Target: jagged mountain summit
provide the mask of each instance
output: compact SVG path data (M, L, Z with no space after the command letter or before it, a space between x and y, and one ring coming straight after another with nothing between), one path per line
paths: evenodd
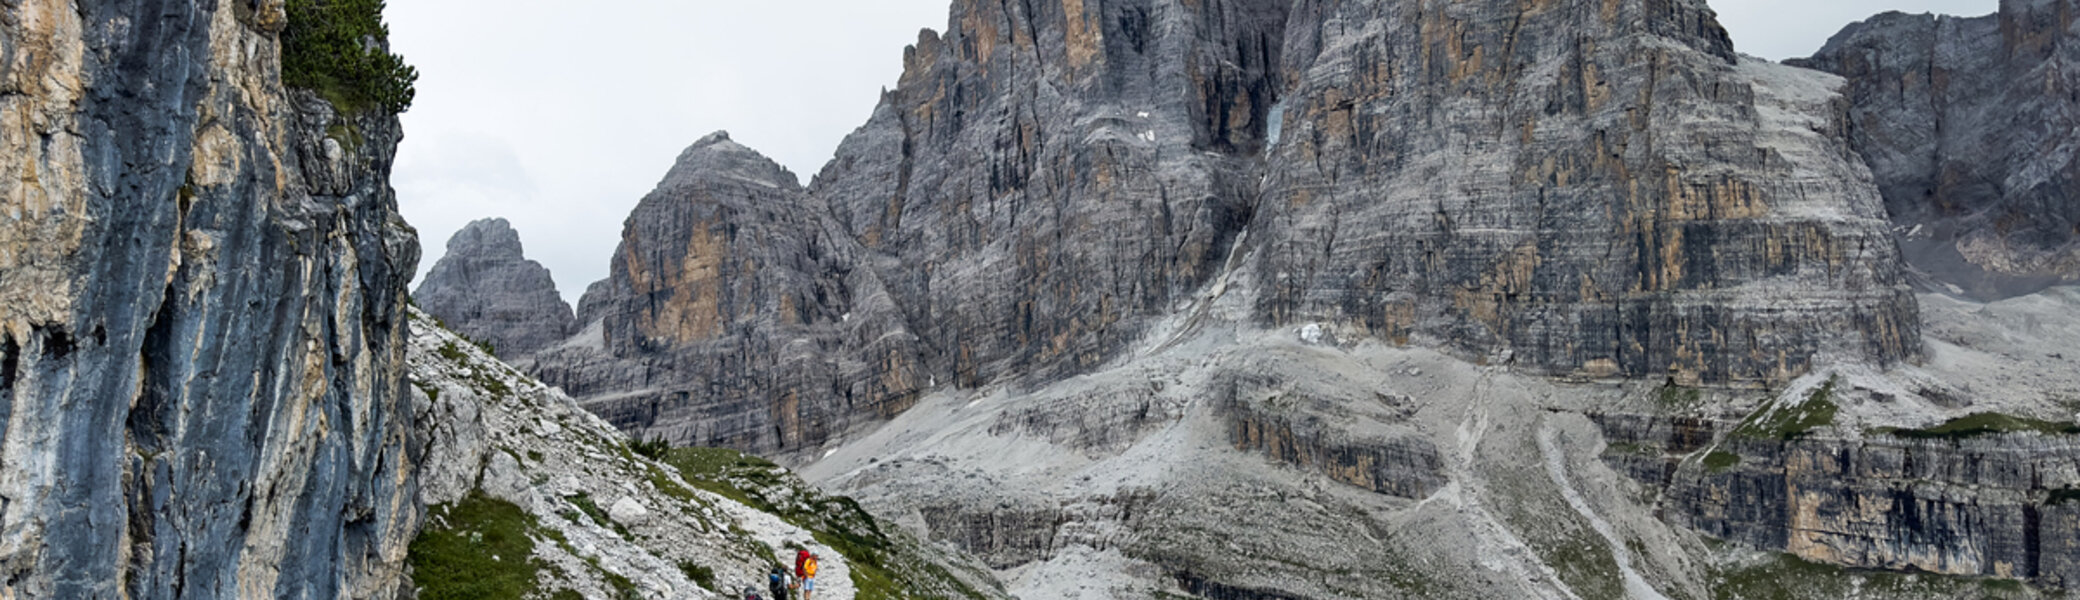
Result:
M1703 4L1352 3L1335 6L1228 0L1153 12L1134 3L956 3L948 33L927 33L907 52L903 79L804 192L727 138L697 143L629 220L611 277L594 290L603 328L565 355L538 361L537 372L625 426L686 443L785 451L812 445L851 424L895 415L935 381L963 387L1055 381L1121 359L1163 316L1196 310L1233 287L1255 289L1251 321L1266 327L1321 322L1347 336L1441 347L1466 357L1571 377L1668 377L1685 384L1782 385L1820 360L1888 364L1920 356L1917 322L1880 197L1846 139L1830 78L1736 56Z
M587 407L643 437L661 436L677 444L771 450L819 445L856 423L895 416L930 381L921 364L922 349L882 287L875 270L860 264L864 253L834 223L820 201L806 193L789 171L719 132L688 147L660 184L628 217L609 280L591 286L579 304L589 321L572 341L533 357L532 373L586 401Z
M587 329L528 366L625 430L682 444L730 446L780 457L930 538L981 556L1023 597L1839 597L2039 597L2080 575L2067 502L2076 482L2073 358L2080 356L2069 289L1980 305L1914 291L1920 280L1897 239L1917 239L1892 190L1901 169L1875 159L1866 81L1740 56L1701 0L1034 2L956 0L945 33L926 31L904 55L904 76L808 185L722 134L696 142L628 220L609 278L589 288L580 310ZM2012 20L2046 40L2072 36L2037 12ZM2015 212L2064 210L2052 200L2015 200Z
M432 268L412 296L422 309L469 338L487 342L503 357L515 360L562 341L575 332L573 311L558 292L549 270L525 257L519 235L504 218L492 218L471 222L449 239L446 253Z
M1816 56L1793 63L1848 77L1852 140L1871 166L1913 264L1947 289L1988 300L2024 294L2055 284L2080 282L2080 186L2080 112L2075 105L2080 89L2080 49L2073 23L2080 6L2071 0L2004 0L1997 14L1974 18L1888 13L1843 29Z

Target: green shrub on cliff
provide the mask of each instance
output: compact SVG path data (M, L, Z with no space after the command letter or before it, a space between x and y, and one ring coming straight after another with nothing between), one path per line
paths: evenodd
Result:
M414 97L417 71L385 47L388 31L381 18L385 0L286 0L287 26L281 34L283 81L286 86L314 90L347 114L372 109L394 114L407 111Z

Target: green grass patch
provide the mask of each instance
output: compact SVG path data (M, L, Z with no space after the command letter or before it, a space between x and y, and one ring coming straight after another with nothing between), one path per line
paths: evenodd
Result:
M614 590L616 600L642 600L642 595L638 587L627 577L602 569L598 572L607 584Z
M1742 461L1738 454L1717 450L1713 450L1706 455L1702 461L1709 473L1720 473L1736 466Z
M287 0L285 6L288 22L281 35L282 80L286 86L312 90L334 104L343 114L375 110L395 115L408 109L414 98L417 70L383 47L389 33L382 19L384 0Z
M677 565L687 579L708 590L715 591L714 573L712 568L695 564L690 562L682 562Z
M1952 420L1936 427L1925 429L1888 429L1879 431L1903 439L1941 439L1954 440L2008 433L2031 431L2052 435L2067 435L2080 434L2080 425L2068 422L2053 422L1994 413L1977 413Z
M625 539L633 540L631 533L622 525L613 521L607 513L598 507L588 494L581 493L572 496L568 496L564 499L578 509L587 517L599 526L611 529ZM566 518L570 518L567 514Z
M1657 398L1661 406L1671 408L1680 408L1698 405L1702 400L1702 390L1698 388L1685 387L1677 385L1674 379L1670 378L1662 387L1657 390Z
M437 352L443 359L453 363L464 364L468 364L468 356L452 339L443 343L443 345L437 349Z
M413 583L422 590L419 596L422 600L518 599L534 592L540 564L533 559L534 536L539 528L538 521L517 506L476 492L458 503L431 507L428 524L409 546L409 561L413 568Z
M629 442L629 449L634 453L652 460L661 461L666 460L672 449L671 444L661 436L648 439Z
M1658 457L1663 456L1664 452L1660 446L1654 444L1639 442L1618 442L1608 444L1603 454L1607 456L1625 456Z
M1996 599L2026 598L2034 596L2025 584L2016 580L1851 569L1808 561L1791 554L1772 552L1765 561L1715 573L1712 583L1712 597L1748 600L1838 600L1842 598L1961 598Z
M1745 421L1733 432L1733 436L1751 439L1786 441L1796 440L1810 435L1813 430L1833 424L1839 408L1832 400L1838 378L1830 378L1827 382L1812 392L1804 402L1796 406L1779 409L1774 402L1766 405Z
M777 516L790 523L811 531L817 541L844 556L859 600L953 597L976 598L985 597L936 564L922 558L919 550L903 545L852 498L826 496L768 461L728 449L679 448L668 451L666 459L689 484Z

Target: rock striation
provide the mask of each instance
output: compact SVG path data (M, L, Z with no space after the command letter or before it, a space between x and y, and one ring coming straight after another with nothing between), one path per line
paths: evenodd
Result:
M2080 174L2076 80L2080 82L2080 31L2073 28L2079 5L2069 0L2005 0L1997 14L1974 18L1886 13L1842 30L1815 57L1791 62L1847 77L1853 142L1870 165L1913 264L1937 280L1978 298L1997 298L2033 292L2053 283L2080 281L2080 204L2072 201Z
M1738 57L1702 1L1293 3L1281 0L1216 0L1168 8L1134 1L1035 3L959 0L945 34L926 31L905 54L903 78L807 187L722 135L695 144L630 218L609 279L588 290L579 311L600 325L531 367L622 426L693 444L785 452L815 445L856 424L886 420L931 386L1041 385L1119 361L1164 316L1199 313L1229 290L1249 288L1256 326L1331 325L1351 338L1441 347L1486 361L1574 377L1672 377L1684 383L1771 385L1802 375L1819 359L1891 364L1921 356L1916 310L1872 177L1848 145L1839 78Z
M1807 371L1817 355L1887 364L1919 356L1915 300L1905 287L1879 196L1847 143L1837 79L1737 56L1704 2L1491 2L1342 2L1296 8L1282 54L1281 133L1269 150L1264 187L1251 234L1260 276L1259 319L1268 324L1351 323L1368 337L1449 347L1473 357L1557 374L1673 378L1692 383L1780 383Z
M406 284L420 258L415 233L399 218L387 179L400 130L395 116L374 111L343 113L314 93L283 88L278 37L286 21L282 2L62 2L27 0L0 9L0 215L0 455L0 598L391 598L400 596L407 546L420 521L412 408L405 387Z
M561 297L548 270L525 256L518 234L504 218L475 220L452 236L447 245L447 254L437 261L412 296L421 308L467 337L490 343L494 351L509 359L526 357L543 348L559 343L575 332L572 309Z
M2080 583L2080 547L2075 544L2080 508L2070 501L2080 485L2080 449L2073 436L2014 432L1953 439L1914 439L1878 433L1857 438L1761 439L1739 435L1734 422L1701 424L1681 418L1662 420L1621 415L1600 417L1612 445L1626 450L1606 454L1605 460L1664 494L1664 516L1673 523L1752 547L1783 551L1817 562L1862 568L2029 580L2057 590Z
M531 371L543 380L585 400L587 407L642 438L661 437L680 445L723 446L765 451L818 445L856 423L898 415L930 381L921 361L925 349L897 311L875 270L862 265L859 247L839 230L820 201L804 192L791 173L719 132L689 147L655 190L641 202L628 219L607 280L590 286L579 306L590 321L574 341L533 357Z

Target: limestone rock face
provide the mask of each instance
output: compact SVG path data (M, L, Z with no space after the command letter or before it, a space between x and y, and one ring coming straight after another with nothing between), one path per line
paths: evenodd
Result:
M523 357L563 340L575 331L571 307L562 299L547 268L525 258L518 234L504 218L478 220L461 229L449 241L447 254L437 262L412 296L422 308L465 336L491 343L495 351L507 358Z
M949 33L923 36L907 55L903 81L811 186L877 261L915 331L936 351L932 371L965 386L1010 376L1044 380L1082 371L1115 356L1152 315L1181 310L1238 249L1257 263L1258 321L1269 326L1321 321L1356 324L1368 338L1423 342L1561 374L1665 376L1696 382L1777 382L1802 373L1819 354L1885 363L1919 355L1913 297L1904 288L1880 198L1846 140L1837 79L1738 58L1703 2L1497 2L1215 2L1159 10L1135 2L956 3Z
M1650 456L1627 454L1610 457L1648 467L1626 469L1634 478L1667 492L1665 516L1673 523L1752 547L1785 551L1819 562L1865 568L2032 580L2051 588L2069 588L2080 580L2080 545L2075 545L2080 509L2067 498L2080 483L2080 447L2070 435L2004 434L1957 440L1924 440L1875 435L1858 439L1762 440L1728 437L1712 450L1733 464L1707 467L1673 458L1700 450L1716 431L1724 435L1734 423L1699 429L1665 421L1604 417L1612 443L1653 450ZM1685 431L1704 434L1687 436L1699 445L1681 444Z
M342 115L312 93L284 90L279 79L280 2L62 2L27 0L0 6L0 213L0 410L0 598L390 598L399 595L406 548L420 521L413 416L404 385L405 286L420 256L413 231L399 218L387 179L400 129L388 114Z
M1376 338L1449 347L1468 355L1558 374L1676 378L1688 382L1780 382L1806 371L1817 354L1888 363L1920 354L1914 299L1904 287L1882 205L1867 171L1845 143L1839 79L1737 57L1704 2L1366 2L1310 3L1292 15L1283 56L1280 133L1269 151L1267 178L1250 236L1260 264L1259 317L1272 325L1324 321L1352 323Z
M1112 356L1142 331L1144 317L1167 312L1224 269L1231 245L1251 218L1268 113L1281 90L1276 76L1286 28L1286 1L1214 0L1169 7L1134 1L1011 2L1002 0L958 0L944 35L926 31L904 55L904 74L867 124L846 139L810 188L866 250L909 324L931 352L927 365L940 380L969 387L1007 378L1047 380L1086 371Z
M589 290L579 309L588 330L531 368L622 426L689 443L771 451L811 446L852 425L898 414L929 386L1045 385L1119 359L1163 317L1198 314L1232 290L1244 290L1255 326L1330 325L1348 339L1418 344L1548 374L1744 385L1782 383L1822 360L1889 364L1921 355L1915 300L1903 278L1881 198L1848 142L1840 78L1738 57L1702 1L1293 3L1280 0L1215 0L1168 7L1128 0L1031 3L959 0L946 33L924 32L906 54L904 76L805 191L770 162L720 136L696 143L629 219L610 279Z
M901 412L928 381L920 359L923 352L871 269L860 266L858 246L839 230L820 201L806 194L790 172L720 132L695 143L628 219L608 280L590 286L580 305L587 327L568 343L535 356L531 369L543 380L585 400L588 407L641 437L662 437L681 445L728 446L765 451L814 445L864 419L885 419Z
M1981 299L2029 293L2052 283L2080 281L2080 202L2075 202L2080 176L2080 111L2074 111L2080 78L2080 31L2073 27L2080 5L2070 0L2005 0L1997 14L1973 19L1887 13L1847 27L1811 58L1792 63L1839 74L1849 79L1853 142L1870 164L1914 266Z

